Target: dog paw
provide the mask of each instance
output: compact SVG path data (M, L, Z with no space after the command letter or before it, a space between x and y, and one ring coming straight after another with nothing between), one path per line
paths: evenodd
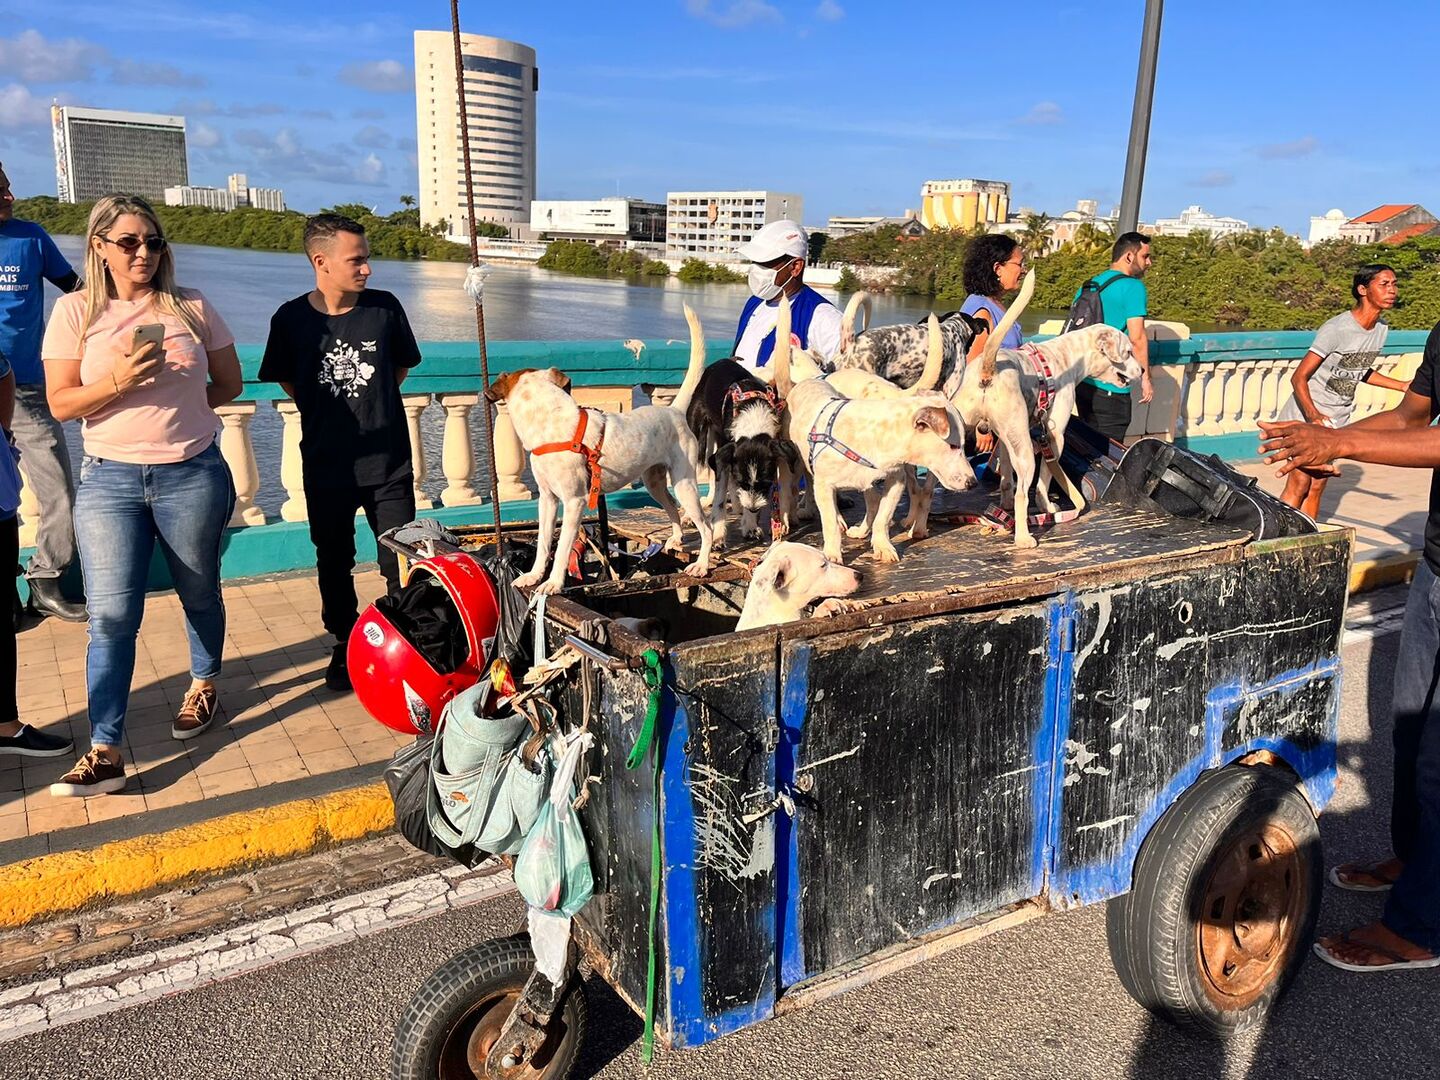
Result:
M830 598L821 602L814 610L813 616L817 618L827 618L846 613L854 609L851 602L841 598Z
M825 558L830 562L842 565L844 564L843 551L838 547L833 550L827 546L823 551Z
M554 595L560 592L563 587L563 579L559 581L552 578L538 585L535 592L541 595Z
M513 583L516 588L527 589L535 585L541 581L543 575L538 572L530 572L514 579Z
M862 539L868 536L870 532L870 525L863 523L846 527L846 535L853 539Z
M898 551L892 546L890 547L879 547L872 549L873 556L877 562L884 564L895 564L901 561Z
M1038 547L1038 540L1034 537L1030 535L1021 535L1017 534L1015 538L1015 548L1032 549Z
M710 571L709 562L695 562L685 567L683 573L687 576L701 578L707 576Z

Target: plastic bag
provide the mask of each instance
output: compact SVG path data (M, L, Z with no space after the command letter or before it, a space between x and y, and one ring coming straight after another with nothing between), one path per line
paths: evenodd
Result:
M520 849L514 870L514 878L518 891L531 907L572 916L579 912L592 895L594 886L587 843L577 815L570 806L574 796L574 778L582 753L594 743L590 732L579 732L570 739L557 766L550 796L541 807L539 816Z

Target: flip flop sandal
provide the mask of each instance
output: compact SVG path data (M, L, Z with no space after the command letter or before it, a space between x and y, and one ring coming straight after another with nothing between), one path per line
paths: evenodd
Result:
M1331 867L1328 873L1328 877L1331 883L1339 888L1349 891L1365 893L1373 893L1388 892L1393 886L1395 879L1377 872L1383 862L1375 862L1370 864L1349 863ZM1341 878L1341 871L1346 869L1363 874L1383 883L1379 885L1368 885Z
M1313 950L1322 960L1337 968L1352 972L1363 973L1440 968L1440 955L1418 960L1408 960L1388 948L1352 937L1353 931L1346 931L1340 938L1341 943L1354 945L1387 958L1390 962L1382 964L1356 964L1345 961L1330 952L1319 942L1314 943Z

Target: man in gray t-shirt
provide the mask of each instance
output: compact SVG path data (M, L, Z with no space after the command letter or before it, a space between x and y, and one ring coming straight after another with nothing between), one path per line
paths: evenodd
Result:
M1327 423L1332 428L1348 423L1354 408L1354 399L1358 386L1370 371L1385 342L1389 327L1381 320L1368 330L1358 322L1352 312L1345 311L1321 325L1308 352L1319 357L1319 365L1305 382L1314 408L1314 415L1307 415L1297 396L1288 401L1277 419L1284 421L1297 420Z

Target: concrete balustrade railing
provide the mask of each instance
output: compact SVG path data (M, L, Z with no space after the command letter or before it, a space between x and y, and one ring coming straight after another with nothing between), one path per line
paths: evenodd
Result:
M1259 421L1273 419L1292 395L1290 378L1314 337L1310 332L1191 334L1179 323L1152 326L1151 354L1156 394L1149 405L1136 404L1131 436L1153 434L1235 460L1257 455ZM234 476L237 494L226 558L227 577L312 564L300 453L301 434L299 413L277 386L249 381L241 399L220 409L220 449ZM479 394L478 355L473 343L430 343L423 345L424 362L406 380L402 397L414 461L417 508L446 522L488 520L488 481L484 452L471 433L475 412L486 406ZM671 400L689 359L686 341L648 342L638 356L618 341L600 342L495 342L490 350L491 375L528 368L558 367L571 377L574 396L584 405L623 413L650 394L658 404ZM527 482L528 461L504 405L492 409L500 501L507 521L534 517L534 491ZM1426 333L1395 330L1376 366L1396 379L1409 379L1418 364ZM262 477L252 432L260 411L274 408L280 419L279 477ZM1362 384L1357 395L1356 418L1390 407L1400 395ZM41 512L27 483L20 505L22 546L31 546ZM277 515L267 515L256 501L263 483L277 480L284 492ZM442 434L438 463L429 457L421 431L438 420ZM248 381L258 374L260 347L241 347L242 364ZM437 469L444 481L437 506L424 490ZM729 354L729 340L708 343L712 359ZM639 492L611 499L645 501Z

